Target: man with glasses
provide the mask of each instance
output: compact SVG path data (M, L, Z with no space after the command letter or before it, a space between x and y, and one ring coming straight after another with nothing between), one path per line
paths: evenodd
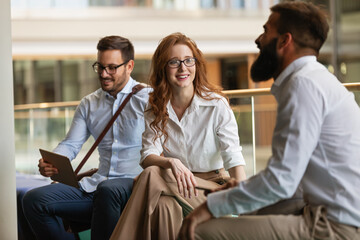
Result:
M143 169L139 166L141 143L141 136L144 129L143 113L148 100L148 90L144 89L131 97L119 116L98 146L99 156L99 170L90 177L85 177L81 180L79 189L59 183L42 187L29 191L24 197L23 203L25 215L37 239L74 239L74 235L65 231L61 219L91 227L91 239L109 239L112 232L131 193L133 180ZM73 160L91 134L96 140L106 125L135 85L139 84L130 75L134 67L134 49L132 44L128 39L118 36L108 36L101 39L97 46L98 51L97 60L92 67L98 75L101 88L83 98L76 110L71 127L64 140L55 148L54 152L64 155ZM44 176L49 177L57 173L57 169L40 159L38 164L40 173Z

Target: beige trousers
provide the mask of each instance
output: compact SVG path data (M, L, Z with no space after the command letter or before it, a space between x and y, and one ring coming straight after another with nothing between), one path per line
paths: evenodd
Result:
M139 176L135 184L130 198L111 236L110 240L130 240L135 239L144 240L157 239L161 240L176 239L182 223L183 217L206 200L204 193L199 190L199 196L185 199L179 194L176 180L170 169L166 170L156 166L152 166L145 169ZM196 177L197 184L204 187L217 188L219 184ZM223 173L217 172L215 178ZM203 174L202 177L208 177L209 174Z
M263 215L259 216L253 215L246 215L235 218L220 218L211 220L199 225L196 229L196 235L195 239L212 240L229 240L233 239L239 240L243 239L250 240L260 240L264 239L269 240L298 240L314 239L345 240L356 240L360 239L360 229L355 227L350 226L329 221L326 216L326 211L325 207L321 206L314 207L306 206L301 215Z

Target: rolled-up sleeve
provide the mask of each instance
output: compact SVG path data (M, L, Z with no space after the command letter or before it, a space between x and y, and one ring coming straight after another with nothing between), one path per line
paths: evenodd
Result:
M150 155L154 154L156 155L160 155L163 151L162 145L161 143L161 139L157 138L158 139L154 140L156 135L153 129L151 129L150 124L154 119L153 115L151 111L145 111L144 115L145 123L145 130L142 135L142 143L141 156L140 165L142 165L143 161Z
M227 170L233 167L240 165L245 165L245 161L242 152L242 147L240 146L240 142L238 132L238 128L235 117L232 110L224 99L219 100L220 107L219 120L217 121L218 125L216 131L217 136L219 140L220 146L221 156L223 160L224 164L224 168Z

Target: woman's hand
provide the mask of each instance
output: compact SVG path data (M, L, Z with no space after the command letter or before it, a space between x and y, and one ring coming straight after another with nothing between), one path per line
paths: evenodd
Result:
M193 174L189 169L185 167L179 159L173 158L169 158L169 162L171 166L172 173L173 173L176 179L178 187L179 193L183 195L185 198L187 197L191 198L193 192L195 196L198 196L198 192L196 188L195 187L197 184L195 178Z
M38 168L39 166L39 171L42 176L49 177L53 176L53 175L58 173L58 169L53 166L53 165L46 162L42 159L39 160Z

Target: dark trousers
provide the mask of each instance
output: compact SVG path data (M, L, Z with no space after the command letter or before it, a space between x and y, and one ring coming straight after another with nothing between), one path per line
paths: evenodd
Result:
M57 239L61 240L74 239L74 235L65 231L63 224L62 219L78 224L91 226L91 238L95 240L98 239L109 239L112 232L131 193L133 183L133 179L129 178L118 178L104 181L98 185L97 190L93 193L87 193L81 189L77 189L60 183L48 185L34 189L26 193L23 199L23 207L24 213L34 233L39 240Z

